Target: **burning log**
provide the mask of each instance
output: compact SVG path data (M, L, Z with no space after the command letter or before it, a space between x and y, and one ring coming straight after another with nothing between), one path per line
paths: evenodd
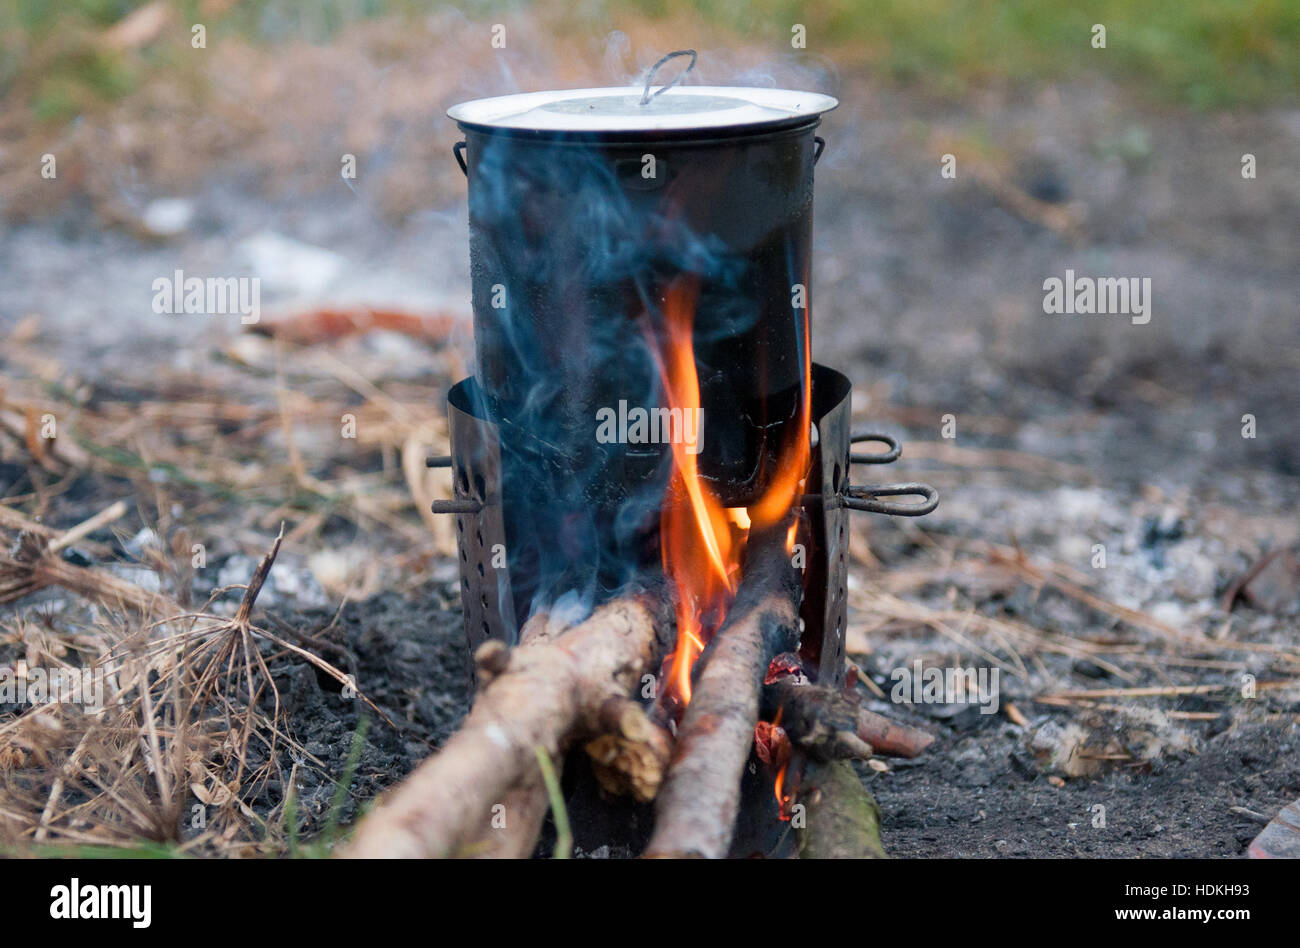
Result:
M788 523L749 538L745 573L731 613L696 663L692 696L677 736L677 747L656 803L656 826L645 854L652 857L695 856L718 859L728 854L740 801L740 779L753 743L759 713L760 693L770 663L776 655L797 648L799 640L798 611L801 594L800 574L791 565L786 545Z
M839 690L800 681L797 676L787 675L766 683L763 692L763 710L770 718L780 714L782 726L792 742L803 747L819 760L848 759L865 759L875 754L912 758L918 755L935 740L934 736L920 729L895 723L862 707L855 698Z
M667 647L668 622L659 620L656 605L646 597L623 597L599 607L586 622L557 634L550 622L546 633L529 636L502 660L495 650L479 657L501 669L481 691L466 721L440 752L421 765L364 820L344 854L353 857L439 857L459 854L495 804L505 802L514 791L522 792L527 803L514 818L526 826L537 826L537 747L556 759L577 736L602 732L602 712L610 698L626 698L647 670L655 669ZM527 850L518 840L509 848L515 855ZM506 811L507 829L513 815Z
M792 744L802 747L817 760L866 759L873 755L873 747L857 735L857 705L838 690L800 682L793 676L784 676L775 681L770 681L763 687L762 702L764 716L779 722Z

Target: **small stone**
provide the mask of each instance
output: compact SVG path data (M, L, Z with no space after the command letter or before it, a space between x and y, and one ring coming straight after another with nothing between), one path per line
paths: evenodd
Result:
M152 201L145 207L141 220L143 227L151 234L158 237L173 237L185 232L190 227L194 214L193 204L185 199L167 198Z
M1300 604L1300 560L1290 550L1284 550L1273 556L1245 586L1243 592L1250 603L1264 612L1275 615L1285 615L1295 611Z

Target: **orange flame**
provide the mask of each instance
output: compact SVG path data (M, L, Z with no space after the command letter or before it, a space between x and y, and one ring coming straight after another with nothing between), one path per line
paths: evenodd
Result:
M739 563L728 511L699 477L696 454L690 453L680 439L673 439L673 475L661 516L661 545L664 570L678 589L677 619L678 637L669 678L670 688L685 706L691 695L690 670L704 647L705 627L711 632L722 619L735 590L733 574ZM692 343L695 284L679 281L669 288L665 303L667 349L661 365L668 408L700 409L700 390ZM701 426L701 437L707 437L707 418Z
M673 473L661 515L661 552L665 573L677 588L677 644L672 657L665 696L684 707L691 699L691 669L711 636L721 624L736 592L745 541L750 530L780 523L798 499L810 466L811 364L808 348L808 317L806 308L802 313L803 384L796 423L785 427L790 433L778 454L780 466L770 477L764 494L749 509L728 509L700 476L696 456L672 438ZM666 345L659 362L668 409L700 409L700 388L693 347L693 326L698 283L694 278L675 281L667 291L664 306ZM793 549L798 524L789 530L787 547ZM702 420L701 437L707 438L707 419Z
M787 740L784 752L779 763L779 768L774 781L774 793L778 806L779 818L783 821L787 821L791 818L787 812L787 800L784 793L784 784L789 764L789 745ZM772 723L772 731L781 731L778 740L786 740L784 732L780 727L782 721L784 707L779 707Z
M785 783L791 758L791 745L787 734L781 726L784 708L779 708L772 722L760 721L756 723L754 733L755 749L760 760L776 771L774 781L773 790L778 806L778 815L781 820L788 821L791 815L789 811L790 797L785 792Z

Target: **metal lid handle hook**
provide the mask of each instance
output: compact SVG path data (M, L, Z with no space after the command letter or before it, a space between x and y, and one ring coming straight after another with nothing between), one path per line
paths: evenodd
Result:
M688 49L668 53L652 66L648 72L642 97L639 104L643 106L649 104L651 100L679 84L682 80L695 66L698 58L695 50ZM691 59L689 64L676 76L668 83L652 94L650 90L654 77L660 68L674 58L688 55Z

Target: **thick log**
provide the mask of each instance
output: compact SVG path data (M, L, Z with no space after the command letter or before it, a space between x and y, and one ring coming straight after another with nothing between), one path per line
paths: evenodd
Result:
M651 857L725 857L730 845L739 806L741 776L752 746L759 709L760 692L771 660L779 653L796 649L799 641L798 612L801 594L801 574L792 566L786 548L785 526L750 538L741 586L729 615L697 661L693 677L692 697L678 732L676 748L657 800L655 829L644 855Z
M521 859L530 857L535 849L542 825L550 806L544 781L539 771L524 778L522 783L506 793L497 812L490 812L477 835L469 842L460 847L456 854L468 858L505 859Z
M851 763L844 760L825 762L810 762L805 771L801 801L807 805L802 828L798 832L800 858L887 858L880 836L880 811L873 797L865 790Z
M609 698L629 696L644 672L655 670L668 642L670 624L661 618L659 604L646 597L624 597L600 607L585 622L558 635L537 635L523 642L508 654L504 666L482 689L462 727L438 754L426 761L364 819L343 854L350 857L442 857L456 855L484 823L493 805L505 802L509 793L523 787L537 800L536 788L527 786L537 772L536 748L540 746L556 760L576 736L599 732L601 709ZM499 667L500 657L484 656L480 666Z
M523 859L532 855L550 804L544 780L539 770L526 776L506 794L499 807L493 807L473 839L461 847L459 854L471 858L500 859ZM476 679L479 687L483 688L508 668L510 647L499 639L489 639L477 649L474 656ZM550 639L564 631L560 623L554 622L548 609L540 609L532 614L522 627L519 634L519 644Z

